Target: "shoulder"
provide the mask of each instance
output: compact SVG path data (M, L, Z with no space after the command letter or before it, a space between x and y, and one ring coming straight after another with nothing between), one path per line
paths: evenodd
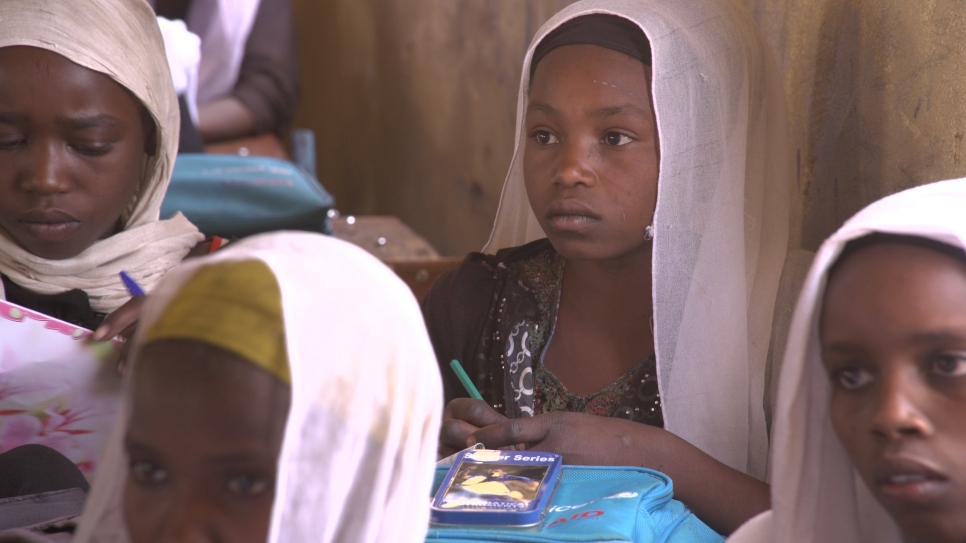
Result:
M427 328L440 359L467 355L470 348L478 341L494 302L507 283L519 284L520 280L511 273L516 264L527 260L548 250L549 244L546 240L539 240L526 245L502 250L494 255L471 253L458 264L440 275L422 301L421 306Z
M497 261L506 265L516 264L537 258L546 257L549 255L557 255L555 250L547 238L542 238L520 246L502 249L497 252L493 257Z
M459 264L441 274L425 298L423 304L424 312L443 306L457 305L466 310L467 302L476 299L481 301L485 299L488 305L492 290L496 283L508 276L518 279L515 274L528 263L545 259L547 255L557 255L547 239L541 239L522 246L503 249L492 255L477 252L471 253Z

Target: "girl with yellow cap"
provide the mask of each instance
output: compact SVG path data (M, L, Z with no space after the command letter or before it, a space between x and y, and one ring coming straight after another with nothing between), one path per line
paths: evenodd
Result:
M282 233L248 238L215 255L199 259L170 273L148 302L135 342L125 407L111 437L78 534L77 541L286 541L421 541L425 535L442 399L441 382L417 304L408 289L391 271L361 249L331 238L303 233Z

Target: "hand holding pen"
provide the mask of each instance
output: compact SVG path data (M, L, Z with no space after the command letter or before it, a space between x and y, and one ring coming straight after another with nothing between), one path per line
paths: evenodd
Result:
M107 316L102 324L94 332L91 338L95 341L106 341L119 336L124 339L128 339L133 335L140 317L142 308L146 299L145 290L127 273L122 270L119 274L120 282L131 296L129 300ZM129 347L126 343L122 349L118 365L118 373L122 372Z
M145 299L145 293L142 287L128 274L122 271L119 275L121 283L132 297L117 309L109 314L98 328L94 331L92 339L96 341L104 341L118 336L127 337L131 335L140 317L141 309Z
M506 417L498 412L485 401L475 385L457 360L452 360L449 365L471 398L457 398L451 401L445 406L441 430L439 454L444 457L463 449L468 445L468 441L476 431L484 427L506 421Z

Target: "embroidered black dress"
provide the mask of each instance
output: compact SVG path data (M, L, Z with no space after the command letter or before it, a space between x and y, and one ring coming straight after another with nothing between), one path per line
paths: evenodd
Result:
M449 367L449 360L459 360L486 400L498 411L513 419L553 411L568 411L620 417L659 427L663 425L654 355L650 356L609 385L589 396L571 394L542 363L543 352L553 332L561 289L564 260L545 238L519 247L501 250L495 255L472 253L464 261L441 276L423 301L423 312L442 374L446 401L468 395Z

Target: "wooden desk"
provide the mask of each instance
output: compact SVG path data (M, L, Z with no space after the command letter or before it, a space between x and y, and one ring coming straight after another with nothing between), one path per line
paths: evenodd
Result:
M462 257L442 257L428 242L399 219L392 216L343 216L331 220L334 236L357 245L380 259L396 272L409 286L418 300L422 300L426 293L441 273L460 262Z
M265 156L290 161L291 159L282 142L275 134L269 133L257 136L226 141L205 146L206 152L214 154L229 154L245 156Z
M338 238L348 241L361 247L383 261L431 260L441 258L436 250L421 236L396 217L375 215L367 216L350 216L341 216L331 220L334 235Z

